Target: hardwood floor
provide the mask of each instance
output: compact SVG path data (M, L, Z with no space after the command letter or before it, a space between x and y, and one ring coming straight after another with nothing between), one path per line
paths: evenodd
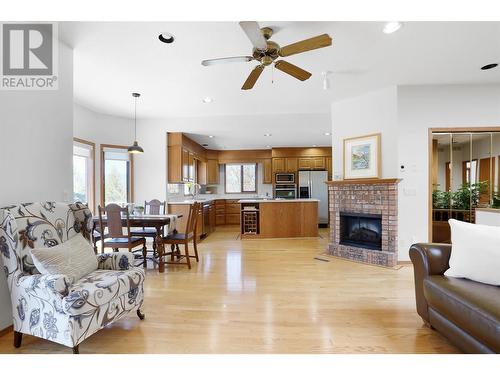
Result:
M457 353L457 349L438 333L424 326L415 309L412 268L406 265L397 271L330 258L330 262L317 261L314 257L323 252L327 242L327 230L321 230L322 239L289 239L238 240L237 228L217 227L217 231L199 244L200 262L189 271L185 265L168 265L163 275L152 269L148 270L144 311L147 319L140 321L134 313L95 334L80 345L80 353ZM71 353L71 349L50 342L25 335L20 349L12 348L13 333L0 337L0 353Z

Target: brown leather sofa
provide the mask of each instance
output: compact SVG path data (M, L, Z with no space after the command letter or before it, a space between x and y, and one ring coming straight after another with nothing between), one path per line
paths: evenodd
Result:
M500 287L484 284L469 280L444 276L444 272L450 267L448 263L451 252L451 245L445 244L420 244L412 245L409 252L414 268L416 301L417 311L427 325L437 330L463 351L467 353L500 353Z

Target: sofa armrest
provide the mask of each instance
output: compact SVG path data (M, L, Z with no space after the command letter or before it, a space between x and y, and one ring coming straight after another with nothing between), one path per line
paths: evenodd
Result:
M425 300L423 285L424 279L431 275L442 275L449 267L448 263L451 252L451 244L446 244L418 243L412 245L408 253L413 264L417 313L427 322L429 322L428 309L426 298Z
M25 290L30 292L36 295L37 288L43 288L61 299L68 295L71 284L71 280L68 276L61 274L49 275L36 274L29 276L24 276L19 279L19 286Z
M129 252L115 252L113 253L109 253L97 255L98 265L98 269L107 270L127 270L134 265L134 255Z

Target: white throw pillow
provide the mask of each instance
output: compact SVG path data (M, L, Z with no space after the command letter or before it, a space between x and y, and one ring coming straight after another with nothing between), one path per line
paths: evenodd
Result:
M468 223L452 219L450 220L452 248L449 263L450 267L445 273L446 276L465 278L479 282L494 285L500 285L500 227L475 224Z
M59 245L49 248L36 248L31 250L31 254L36 267L41 274L63 274L67 276L71 279L73 283L90 273L98 269L98 262L92 246L81 234L77 234L76 236Z

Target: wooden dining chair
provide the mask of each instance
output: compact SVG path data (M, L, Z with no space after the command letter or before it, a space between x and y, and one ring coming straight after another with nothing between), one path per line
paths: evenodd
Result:
M145 201L144 206L144 214L149 215L166 215L166 203L164 200L163 202L157 199L154 199L149 202ZM141 229L133 229L131 235L137 237L149 238L153 238L153 250L156 251L156 240L157 232L156 228L148 228L144 227ZM162 228L162 233L164 233L164 228Z
M133 236L130 229L130 222L129 213L127 208L123 208L116 204L110 204L103 208L100 206L98 207L99 215L99 222L101 237L101 252L104 253L104 248L112 248L114 252L122 248L127 248L131 253L134 248L142 245L143 265L146 266L146 254L147 256L146 242L145 238ZM122 215L126 218L126 233L123 232ZM106 215L106 220L102 220L104 215ZM107 232L105 232L105 228L107 228Z
M180 264L181 258L186 258L186 263L189 269L191 269L191 262L190 258L195 258L198 263L199 259L197 245L197 232L196 234L197 221L200 214L201 204L196 202L189 206L190 207L185 229L184 233L175 232L167 235L163 240L163 245L171 245L171 251L165 254L166 256L170 255L170 261L164 262L167 264ZM189 242L193 241L194 255L189 255ZM179 245L184 245L184 255L180 254ZM177 257L176 261L173 260Z

